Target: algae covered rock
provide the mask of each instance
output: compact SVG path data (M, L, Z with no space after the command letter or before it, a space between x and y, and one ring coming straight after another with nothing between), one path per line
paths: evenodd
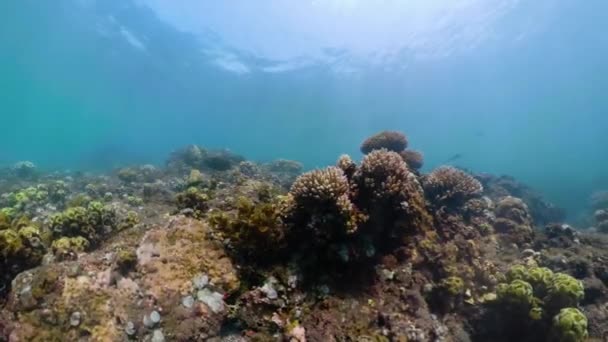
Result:
M77 262L66 260L62 262L47 264L21 273L13 282L14 286L8 297L8 303L0 312L3 333L15 340L24 341L69 341L82 339L98 341L149 340L161 332L167 340L202 340L218 336L223 322L228 312L224 299L226 295L238 289L239 283L235 269L221 247L208 239L209 228L201 222L180 216L150 230L131 247L125 244L116 252L112 244L104 245L92 252L82 254ZM115 263L102 262L107 256L114 254ZM188 295L193 299L186 307L181 299ZM208 281L193 281L203 273ZM125 240L133 241L128 232L123 232ZM3 317L13 317L7 321L3 321ZM113 272L117 266L120 274Z
M13 277L22 271L36 266L40 264L45 253L45 248L42 243L41 234L38 228L31 226L27 226L19 229L10 229L0 230L0 268L2 271L0 275L0 294L8 289Z

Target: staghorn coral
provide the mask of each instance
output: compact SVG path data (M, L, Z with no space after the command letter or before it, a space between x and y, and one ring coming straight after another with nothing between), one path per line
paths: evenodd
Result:
M408 141L405 135L399 132L395 131L382 131L366 139L361 145L360 149L363 154L367 154L375 150L385 149L391 151L400 152L406 149L408 144Z
M414 170L419 170L424 164L424 157L422 153L418 151L412 150L406 150L399 152L399 153L408 166L410 168Z
M475 197L481 194L483 190L481 183L471 176L463 171L453 167L447 166L443 166L436 169L424 178L423 185L426 192L433 203L437 205L461 205L467 200Z

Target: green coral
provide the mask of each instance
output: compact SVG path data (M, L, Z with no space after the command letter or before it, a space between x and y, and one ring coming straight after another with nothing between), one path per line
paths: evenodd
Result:
M554 308L561 308L571 306L576 306L579 301L584 297L584 288L582 282L569 275L561 273L556 273L553 277L547 291L547 301L550 306Z
M80 236L76 237L63 237L53 241L51 248L54 255L60 260L69 259L73 258L76 254L81 253L89 249L90 244L88 240Z
M522 265L514 265L506 274L504 283L500 283L496 289L497 300L494 306L511 326L504 328L510 330L520 330L525 334L545 334L549 331L553 331L552 341L566 341L570 342L583 341L586 335L587 323L585 316L576 308L579 302L584 297L584 288L582 282L565 273L555 273L544 267L529 267Z
M123 230L127 229L132 228L137 225L140 221L139 216L136 211L129 211L119 224L119 230Z
M137 263L137 256L134 250L124 250L124 249L117 252L116 257L116 267L122 274L126 274L133 269L134 269Z
M555 336L555 340L561 342L580 342L585 341L588 335L588 321L584 314L579 310L575 308L565 308L560 310L559 314L554 317L553 322L553 331Z
M554 277L554 273L549 269L545 267L531 267L526 274L525 278L535 289L535 293L545 293L553 281Z
M533 287L529 283L519 279L517 279L507 284L500 284L497 288L497 298L502 301L512 304L526 306L532 306L533 300Z
M441 282L440 286L447 291L449 295L456 296L462 294L464 291L464 282L462 278L454 276L444 278Z
M61 213L56 214L51 217L51 229L55 238L66 237L76 237L80 236L86 239L93 245L99 243L102 237L112 231L117 229L117 223L116 212L111 208L98 201L94 201L89 204L87 208L81 207L72 207Z
M139 177L139 173L136 169L129 167L128 168L124 168L120 169L117 173L117 177L122 181L126 183L131 183L137 181Z
M538 307L532 307L534 308L530 309L529 314L530 319L537 321L542 319L543 318L543 314L544 312L542 308Z
M528 269L523 265L514 265L507 271L506 276L507 281L511 282L515 280L526 280L527 278Z
M45 253L45 249L41 241L39 228L32 226L28 226L20 229L13 227L6 229L0 231L0 268L3 272L0 272L0 290L6 288L14 276L25 270L36 266L40 264Z
M183 210L185 209L189 209L188 213L189 215L199 219L203 217L209 208L209 203L210 197L208 193L196 187L190 187L185 191L177 194L176 199L177 208L181 211L187 212Z

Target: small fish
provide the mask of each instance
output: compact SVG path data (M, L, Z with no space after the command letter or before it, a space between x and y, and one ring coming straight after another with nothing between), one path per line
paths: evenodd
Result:
M444 163L447 163L455 161L460 159L464 156L462 154L458 153L455 154L451 156L451 157L444 161Z

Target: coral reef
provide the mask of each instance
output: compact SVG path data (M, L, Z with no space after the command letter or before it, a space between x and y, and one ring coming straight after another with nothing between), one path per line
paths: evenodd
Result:
M20 178L10 172L0 176L0 341L142 340L147 341L307 341L587 341L601 340L608 335L608 265L608 236L600 229L580 231L562 222L556 211L534 192L511 178L472 174L445 166L426 175L419 171L423 159L393 132L368 140L369 150L359 163L342 154L335 165L301 174L303 165L283 159L265 165L245 160L227 151L211 150L192 145L173 153L164 167L133 165L106 175L66 172L46 173L38 170L35 176ZM597 229L608 219L605 207L594 208Z

